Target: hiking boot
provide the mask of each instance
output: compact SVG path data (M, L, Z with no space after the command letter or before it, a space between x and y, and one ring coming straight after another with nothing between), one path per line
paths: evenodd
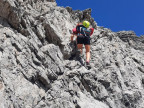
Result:
M88 70L91 69L90 63L88 62L86 62L86 67Z

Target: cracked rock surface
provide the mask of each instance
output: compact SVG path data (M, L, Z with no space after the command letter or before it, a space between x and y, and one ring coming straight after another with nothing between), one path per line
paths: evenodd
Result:
M144 108L144 36L138 37L131 31L121 31L116 33L106 28L99 27L91 16L91 9L87 9L83 11L74 11L69 7L64 8L57 6L55 0L0 0L0 108ZM77 58L76 49L75 45L70 45L70 30L75 27L76 24L85 19L89 20L91 24L95 29L93 36L91 38L91 61L90 63L92 67L90 70L86 69ZM85 51L84 49L82 58L85 62Z

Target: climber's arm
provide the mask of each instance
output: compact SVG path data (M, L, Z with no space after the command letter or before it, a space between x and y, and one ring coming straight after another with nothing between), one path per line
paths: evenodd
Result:
M90 28L90 36L93 34L94 30L94 28Z
M72 34L71 37L71 42L73 42L74 34Z

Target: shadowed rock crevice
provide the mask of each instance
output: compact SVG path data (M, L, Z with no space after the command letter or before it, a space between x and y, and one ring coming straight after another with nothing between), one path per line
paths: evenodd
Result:
M60 38L58 38L58 37L55 33L53 29L51 28L49 24L46 24L44 28L45 28L46 38L45 39L50 43L52 43L56 45L60 45L61 41L60 42Z

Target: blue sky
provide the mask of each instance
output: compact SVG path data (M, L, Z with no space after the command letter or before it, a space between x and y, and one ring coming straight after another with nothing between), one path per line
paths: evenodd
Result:
M92 10L92 16L95 20L97 22L98 26L102 26L110 29L115 32L125 30L131 30L135 32L138 36L143 35L144 35L144 0L56 0L58 6L62 6L64 7L69 6L73 8L73 10L83 10L89 8L93 9Z

